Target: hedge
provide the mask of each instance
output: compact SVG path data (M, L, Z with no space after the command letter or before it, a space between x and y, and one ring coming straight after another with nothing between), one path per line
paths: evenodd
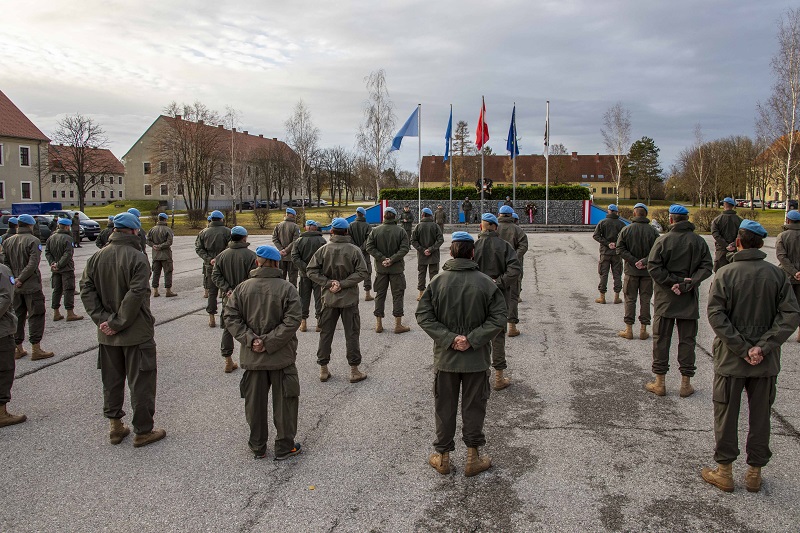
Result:
M580 186L558 185L549 187L549 200L590 200L590 192L588 188ZM400 189L382 189L380 193L380 200L416 200L418 196L418 190L414 188L404 188ZM545 200L545 186L528 186L516 188L516 200ZM423 200L450 200L450 187L432 187L430 188L422 188L421 195ZM479 199L480 195L474 187L453 187L453 200L460 200L467 196L473 199ZM513 188L506 186L494 186L491 200L501 200L508 196L513 196Z

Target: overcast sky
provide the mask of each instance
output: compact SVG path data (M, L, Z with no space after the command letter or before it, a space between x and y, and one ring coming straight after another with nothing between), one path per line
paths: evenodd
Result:
M353 147L366 95L363 78L372 70L384 68L399 127L418 103L422 104L422 154L442 154L450 103L454 105L454 120L467 120L474 137L482 94L485 98L492 150L504 154L512 106L516 101L521 153L541 153L546 99L551 101L551 141L583 154L606 153L600 132L603 113L618 100L632 112L633 140L649 135L662 150L662 165L667 169L679 151L692 141L694 125L700 123L707 140L734 134L752 135L756 101L767 99L772 81L769 62L776 49L776 23L788 4L769 0L674 0L667 2L612 0L506 1L499 3L472 1L283 1L221 2L217 0L140 2L97 0L52 0L22 5L0 23L0 87L46 134L51 134L59 117L80 112L92 116L106 128L113 152L120 158L170 102L198 101L222 112L227 105L241 111L243 130L283 139L285 122L298 98L306 102L321 133L321 145ZM398 158L401 168L416 170L416 139L406 139Z

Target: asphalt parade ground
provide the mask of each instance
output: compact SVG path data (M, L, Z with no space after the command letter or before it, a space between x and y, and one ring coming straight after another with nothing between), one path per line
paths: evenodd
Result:
M772 461L764 470L763 491L749 494L743 486L744 453L734 465L736 491L728 495L702 481L699 469L713 463L711 332L704 310L710 279L703 284L694 396L681 399L674 338L667 396L659 399L642 389L650 375L652 341L618 339L615 333L623 327L623 305L597 305L597 245L589 233L529 234L518 337L506 341L512 387L491 394L485 430L493 468L471 479L462 476L466 452L457 430L454 473L443 477L426 464L434 436L432 342L416 324L416 252L407 255L405 309L409 334L374 333L373 302L361 302L361 345L367 381L350 385L341 329L334 340L330 382L319 382L313 314L308 333L299 333L298 365L301 388L298 440L304 453L288 461L272 462L272 442L266 460L254 461L247 445L248 431L238 385L242 370L224 375L219 349L221 330L208 328L201 279L201 260L194 254L194 237L176 237L174 247L176 297L151 299L158 349L157 426L167 430L164 441L135 450L131 435L117 447L109 444L97 358L96 327L87 316L82 322L52 322L47 266L41 262L49 308L43 348L57 352L52 360L31 362L29 356L18 361L9 411L28 415L27 423L0 429L2 505L0 509L0 530L17 532L68 531L237 531L797 531L800 520L800 345L792 339L785 345L772 421ZM96 246L86 243L74 253L78 276ZM765 250L774 263L774 237L770 237ZM252 246L271 242L269 237L255 235ZM741 428L746 428L747 406L743 406ZM126 391L126 424L131 415ZM85 314L79 299L75 311Z

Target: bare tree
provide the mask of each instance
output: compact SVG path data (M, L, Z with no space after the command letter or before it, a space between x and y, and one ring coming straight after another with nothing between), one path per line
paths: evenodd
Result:
M569 153L567 149L563 143L559 143L555 144L551 144L549 148L549 155L568 155Z
M297 155L295 159L297 175L300 186L305 188L305 194L310 204L312 192L312 174L310 170L313 159L318 149L320 131L313 123L310 112L301 98L295 106L292 115L285 123L287 142Z
M631 116L630 111L623 106L621 102L618 102L607 110L603 117L603 127L601 131L607 150L612 156L613 165L612 172L616 185L616 196L617 204L619 201L619 189L621 185L623 171L625 166L625 161L630 147L631 131Z
M369 99L364 103L364 121L359 127L359 131L357 135L357 144L372 166L376 195L376 199L380 191L380 185L379 181L388 155L388 150L393 137L396 118L393 111L393 104L389 96L384 70L380 69L370 73L365 79Z
M223 120L226 128L230 130L230 140L227 152L227 170L219 179L224 183L228 183L231 188L231 212L236 211L237 200L239 204L239 209L241 213L244 188L248 180L248 172L250 168L251 154L242 134L237 135L236 130L240 128L241 112L227 105Z

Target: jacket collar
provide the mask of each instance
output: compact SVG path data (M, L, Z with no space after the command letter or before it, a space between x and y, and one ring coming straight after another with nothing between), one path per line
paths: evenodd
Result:
M459 271L478 270L478 265L473 260L462 258L452 258L447 260L443 266L443 270L454 271Z
M785 224L783 227L784 230L800 230L800 222L791 222L793 223Z
M392 225L396 225L397 223L397 219L394 219L390 220L385 220L384 219L383 224Z
M690 232L695 230L695 226L689 221L682 221L672 225L670 228L671 231L686 232Z
M269 267L258 267L250 271L250 278L280 278L282 274L282 270L277 268Z
M500 238L496 230L484 230L479 233L478 237L479 239L486 238L491 238L496 237Z
M331 235L330 242L335 243L352 243L352 239L351 236L347 235Z
M167 226L168 224L167 220L159 219L157 223L157 225L162 226Z
M234 241L229 241L228 246L228 248L235 249L237 249L246 248L250 246L250 242Z
M631 221L635 223L642 223L649 224L650 220L646 217L641 217L637 216L631 218Z
M209 225L212 226L224 226L224 220L212 220Z
M125 245L132 246L141 252L141 242L140 237L136 234L128 234L117 232L112 232L109 238L109 243L117 245Z
M615 212L613 212L607 214L606 218L614 219L618 219L619 218L619 214Z
M733 255L733 261L748 261L763 260L768 256L764 252L759 249L744 249L737 252Z
M310 230L312 231L307 231L302 234L301 236L320 236L322 235L320 231L314 230Z

